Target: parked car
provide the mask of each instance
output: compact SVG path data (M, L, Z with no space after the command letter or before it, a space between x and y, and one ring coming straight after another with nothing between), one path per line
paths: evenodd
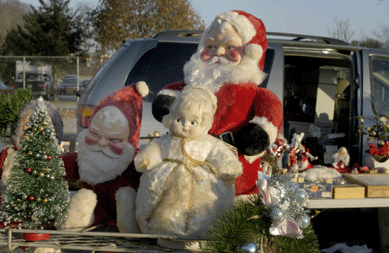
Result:
M20 88L31 88L33 97L34 96L42 96L46 99L47 99L54 96L53 78L51 74L47 73L46 73L25 72L27 73L19 73L17 74L14 87L15 89Z
M282 132L289 143L294 133L305 132L304 142L312 154L319 157L317 164L332 164L332 154L344 145L349 151L351 158L350 164L357 163L364 164L363 160L367 146L367 141L356 134L359 123L357 117L373 118L377 111L385 115L389 115L389 51L353 46L340 40L330 38L306 35L275 33L267 32L269 47L266 54L264 71L269 75L261 85L274 92L284 104L284 123ZM92 79L88 88L81 91L77 111L77 126L79 131L89 126L91 113L99 101L120 88L138 81L144 81L149 85L150 93L144 101L141 138L157 130L163 133L166 129L154 119L151 113L151 103L158 91L171 82L183 80L183 65L196 50L200 37L196 36L202 31L167 31L157 34L154 38L126 40L122 46L101 68Z
M5 84L1 81L0 82L0 93L12 93L14 91L13 87L10 87Z
M58 95L76 95L78 88L77 78L65 76L62 81L58 89Z

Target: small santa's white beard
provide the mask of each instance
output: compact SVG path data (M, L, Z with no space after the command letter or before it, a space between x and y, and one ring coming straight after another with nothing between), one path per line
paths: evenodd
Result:
M127 143L126 144L121 155L117 158L113 158L99 151L97 152L90 150L87 146L85 142L85 136L89 130L89 129L80 132L77 139L79 144L78 161L80 180L89 184L93 185L105 182L114 179L125 171L130 163L131 163L135 155L135 149L131 144Z
M263 71L260 70L257 63L249 57L244 56L239 64L234 64L230 62L223 64L224 60L227 61L226 59L222 60L223 62L212 64L208 64L202 61L200 57L201 48L199 49L184 66L185 84L193 86L204 86L216 93L224 83L231 83L238 84L242 82L251 82L258 85L265 79L266 75ZM223 57L219 57L220 61Z

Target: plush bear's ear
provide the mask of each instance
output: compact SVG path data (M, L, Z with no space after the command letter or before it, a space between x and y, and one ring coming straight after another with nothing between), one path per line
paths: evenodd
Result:
M157 121L162 122L163 117L168 114L169 114L170 108L174 101L175 101L175 97L174 96L164 95L157 95L153 102L152 103L152 113L154 117Z
M250 156L257 155L263 152L270 144L269 137L266 131L262 127L257 124L253 123L249 123L248 125L242 128L239 132L234 135L234 140L236 147L239 151L245 155Z

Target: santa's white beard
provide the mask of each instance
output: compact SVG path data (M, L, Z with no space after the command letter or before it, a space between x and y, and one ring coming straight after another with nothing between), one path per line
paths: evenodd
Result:
M222 60L218 63L212 64L206 63L201 60L200 55L201 50L198 50L184 66L185 84L193 86L204 86L216 93L224 83L233 83L237 84L241 82L251 82L258 85L266 78L266 74L260 70L256 62L247 57L243 57L241 63L236 64Z
M77 139L79 147L78 148L78 164L79 170L80 180L89 184L93 185L105 182L114 179L125 171L130 163L131 163L135 155L135 149L131 144L127 143L126 144L121 155L117 158L110 157L100 151L93 151L88 148L85 142L85 137L89 130L89 128L79 133Z

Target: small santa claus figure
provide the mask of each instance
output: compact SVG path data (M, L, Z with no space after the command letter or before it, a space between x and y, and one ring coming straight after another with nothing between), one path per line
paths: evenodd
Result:
M347 147L341 147L338 151L337 153L336 153L332 156L333 160L332 166L339 172L342 173L350 173L351 169L349 167L350 157L346 148Z
M308 148L304 148L306 147L303 145L301 145L301 152L298 154L297 159L299 170L300 172L303 171L310 169L314 167L310 162L318 159L318 157L311 154L310 153Z
M257 193L256 181L258 173L261 168L261 157L265 152L268 146L276 140L282 126L283 118L283 110L281 102L274 93L267 89L259 86L266 77L266 73L263 72L267 42L265 26L261 20L243 11L231 11L218 15L202 35L197 51L184 66L184 81L167 85L159 92L152 105L153 115L157 120L162 121L163 117L168 114L171 106L176 97L185 86L204 86L213 92L217 98L217 108L209 134L221 139L236 147L239 153L239 159L243 167L243 174L236 179L236 195L245 195Z
M143 81L136 84L124 87L102 100L93 111L91 123L89 128L79 133L77 138L79 153L67 153L62 158L65 164L68 179L75 179L81 181L83 187L71 198L67 215L67 221L63 224L59 224L58 228L62 230L78 231L90 226L103 223L116 224L117 220L122 222L117 224L121 232L138 232L139 228L135 219L135 200L140 176L134 167L133 158L139 151L139 141L142 113L142 97L148 95L148 87Z

